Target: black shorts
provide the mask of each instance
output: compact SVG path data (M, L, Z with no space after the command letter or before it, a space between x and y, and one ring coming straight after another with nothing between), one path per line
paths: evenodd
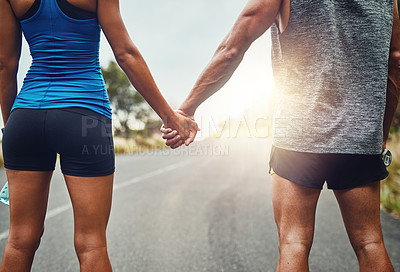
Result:
M55 169L56 155L60 154L61 171L66 175L88 177L105 176L114 173L115 167L115 160L112 133L112 123L110 119L100 114L85 108L64 108L62 109L17 109L13 110L8 120L4 131L2 144L5 168L16 170L33 171L50 171Z
M278 175L297 184L311 188L322 189L326 181L329 189L337 190L350 189L372 182L380 181L387 177L388 173L380 155L341 154L328 154L308 153L292 151L279 148L273 146L271 151L270 162L270 168Z

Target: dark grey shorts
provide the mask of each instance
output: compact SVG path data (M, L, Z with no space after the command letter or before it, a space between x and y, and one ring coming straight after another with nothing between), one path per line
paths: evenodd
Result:
M297 184L311 188L322 189L325 181L329 189L338 190L354 188L372 182L379 181L387 177L388 173L380 155L341 154L328 154L310 153L291 151L279 148L273 146L271 150L270 163L270 168L278 175Z
M105 176L114 173L115 165L111 120L103 115L84 108L64 108L60 109L14 109L11 114L4 130L2 146L5 167L9 169L29 171L54 171L57 154L60 154L61 171L66 175L88 177Z

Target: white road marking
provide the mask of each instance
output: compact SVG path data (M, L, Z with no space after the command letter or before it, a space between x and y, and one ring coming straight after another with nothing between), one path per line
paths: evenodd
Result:
M118 184L115 184L113 188L114 191L124 188L131 185L145 180L154 177L174 170L185 166L190 163L186 161L186 162L179 163L173 164L138 177L132 179ZM47 212L46 219L49 219L58 215L72 208L72 207L71 203L58 207L53 209ZM9 230L8 228L6 231L0 233L0 241L8 238Z
M9 230L7 230L1 233L0 234L0 240L2 240L8 238Z

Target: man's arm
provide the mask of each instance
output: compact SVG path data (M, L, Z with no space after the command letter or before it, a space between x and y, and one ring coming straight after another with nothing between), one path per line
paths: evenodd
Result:
M288 8L288 5L281 5L284 3L288 4L289 0L249 0L247 4L236 21L232 29L220 45L209 63L198 79L192 90L177 112L185 116L193 119L194 114L198 106L213 94L219 90L231 77L243 58L245 53L253 42L265 32L272 24L277 19L281 19L285 20L287 16L281 18L276 18L281 9ZM173 148L179 147L184 142L177 137L178 132L164 126L161 130L167 145ZM282 25L284 29L285 21ZM288 15L287 11L284 15Z
M245 53L252 43L266 31L272 24L275 20L280 9L282 0L249 0L247 4L234 25L231 31L219 46L210 62L198 79L195 85L189 95L180 108L181 111L192 117L198 106L209 97L220 89L231 77L243 58Z
M17 93L17 74L21 48L21 32L19 24L11 8L10 3L6 0L0 0L0 78L0 99L3 121L6 124Z
M393 26L391 42L390 50L389 65L389 71L387 88L386 107L384 121L384 135L383 148L386 148L386 142L388 138L391 124L396 111L397 105L399 100L400 90L400 30L398 8L398 4L396 0L394 2L394 7Z

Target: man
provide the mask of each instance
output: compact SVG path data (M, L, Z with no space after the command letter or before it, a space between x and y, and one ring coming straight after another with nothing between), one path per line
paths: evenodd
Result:
M209 64L200 76L193 89L178 111L183 115L193 117L198 106L227 82L239 64L250 45L271 26L272 42L272 61L276 86L279 96L274 119L274 135L270 161L273 207L279 234L279 258L277 271L308 271L308 258L313 239L316 207L322 186L326 181L329 188L334 190L351 243L359 261L360 271L394 271L385 248L380 223L380 191L379 181L388 176L380 155L386 143L388 132L398 100L399 71L398 66L400 42L397 5L391 0L249 0L231 31L220 45ZM184 143L178 134L170 129L163 128L164 137L173 149Z

